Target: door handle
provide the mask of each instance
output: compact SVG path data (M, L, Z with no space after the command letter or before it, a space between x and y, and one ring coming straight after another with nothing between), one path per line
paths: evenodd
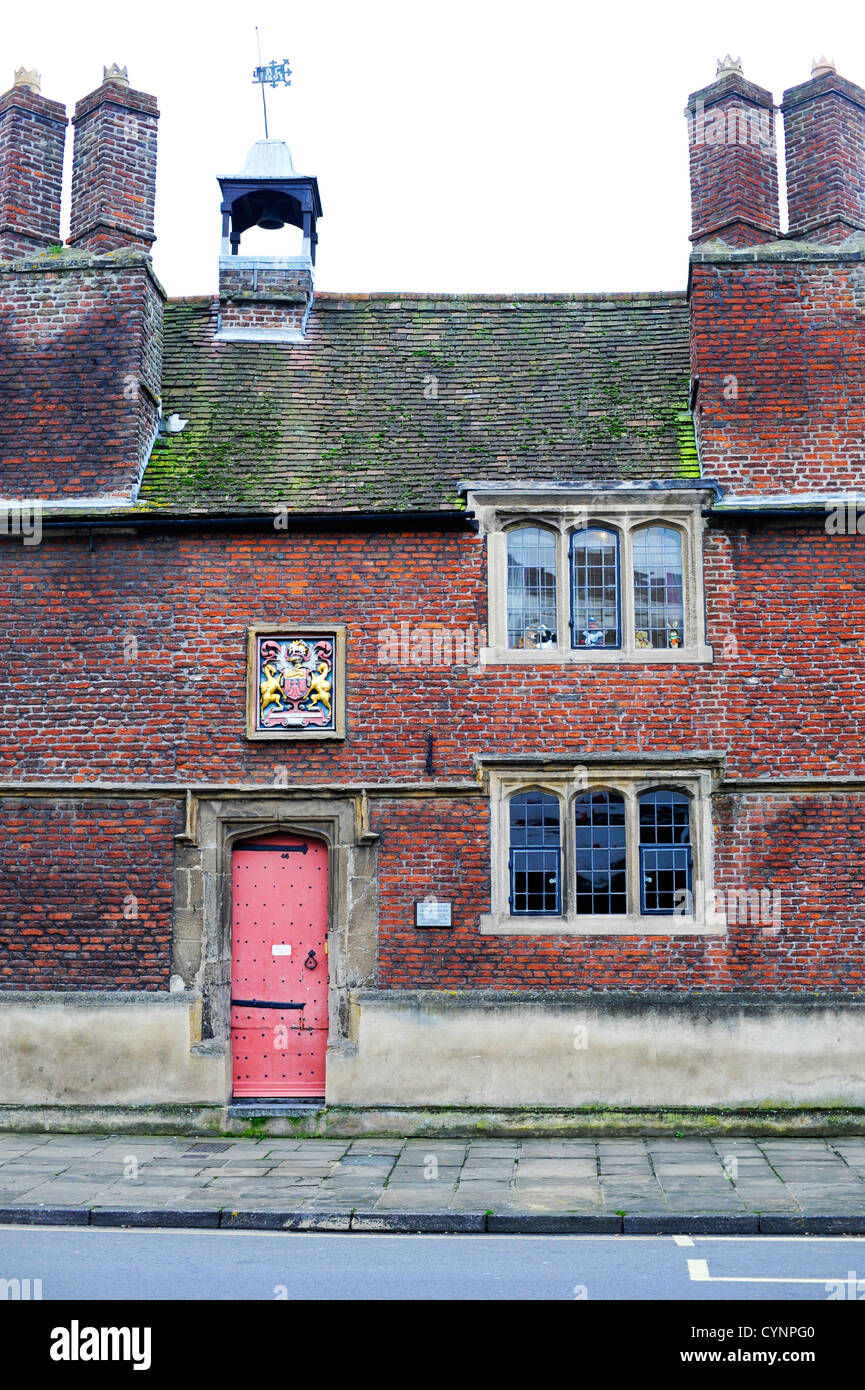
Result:
M304 968L310 970L316 969L318 964L314 950L311 948L304 962Z

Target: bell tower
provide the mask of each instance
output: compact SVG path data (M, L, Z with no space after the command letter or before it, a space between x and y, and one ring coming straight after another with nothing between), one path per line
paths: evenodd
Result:
M313 282L317 240L317 219L323 214L316 177L297 175L287 143L269 137L254 144L239 175L219 179L222 196L222 246L219 264L220 318L217 338L229 341L301 341L313 300ZM283 257L240 254L241 236L253 226L274 232L289 225L302 231L301 255Z

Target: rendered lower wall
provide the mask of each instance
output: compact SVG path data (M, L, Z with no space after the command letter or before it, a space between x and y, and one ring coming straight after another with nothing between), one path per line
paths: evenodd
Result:
M0 1104L53 1105L139 1105L225 1102L229 1090L228 1055L215 1049L193 1050L200 1044L201 1000L188 995L84 994L6 994L0 1000Z
M820 1107L825 1109L865 1107L865 1000L618 997L568 993L554 999L534 993L363 991L352 996L352 1039L328 1052L327 1104L354 1107L442 1106L488 1108L673 1107L677 1108ZM95 993L7 995L0 1006L0 1105L106 1106L225 1105L230 1093L230 1061L227 1048L200 1042L200 999L191 995L101 995Z
M734 997L644 998L565 994L557 998L484 992L449 995L425 991L361 992L352 999L352 1048L329 1055L327 1103L357 1106L398 1105L501 1107L636 1107L865 1106L865 1000L738 999Z

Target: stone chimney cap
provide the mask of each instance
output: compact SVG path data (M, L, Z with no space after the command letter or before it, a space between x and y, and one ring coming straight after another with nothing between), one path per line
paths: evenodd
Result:
M109 67L103 67L103 82L111 82L128 87L129 85L128 70L126 66L122 67L116 63L112 63Z
M14 79L14 88L24 88L38 95L41 91L41 74L34 69L28 69L21 67L15 70Z
M811 78L815 77L836 71L834 59L828 59L824 56L812 61Z
M240 174L241 178L281 179L298 177L294 167L289 147L284 141L272 138L258 141L248 153L245 164Z
M720 77L730 72L734 72L742 74L741 58L734 58L728 53L724 58L717 60L716 77Z

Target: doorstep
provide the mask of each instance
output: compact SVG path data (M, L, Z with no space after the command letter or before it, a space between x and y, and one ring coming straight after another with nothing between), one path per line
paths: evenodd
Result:
M282 1098L251 1098L233 1099L228 1105L227 1112L229 1118L277 1118L291 1116L308 1116L320 1113L325 1107L324 1097Z

